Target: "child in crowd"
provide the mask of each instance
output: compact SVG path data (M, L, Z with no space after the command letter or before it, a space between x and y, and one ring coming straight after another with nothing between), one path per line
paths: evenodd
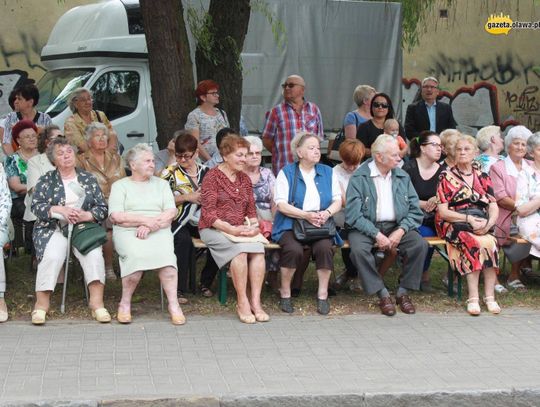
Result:
M383 126L384 133L393 136L397 140L400 153L399 153L402 158L408 154L408 144L400 134L399 136L399 128L400 130L399 122L395 119L387 119L384 123L384 128ZM404 163L403 158L399 165L400 169Z

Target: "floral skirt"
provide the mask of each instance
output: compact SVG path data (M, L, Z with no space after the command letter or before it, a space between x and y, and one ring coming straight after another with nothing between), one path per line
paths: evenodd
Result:
M496 238L492 235L488 234L484 235L478 235L463 231L454 231L451 223L445 223L445 235L443 236L447 243L446 245L449 260L453 269L458 271L462 275L480 271L486 268L494 268L498 273L498 248Z

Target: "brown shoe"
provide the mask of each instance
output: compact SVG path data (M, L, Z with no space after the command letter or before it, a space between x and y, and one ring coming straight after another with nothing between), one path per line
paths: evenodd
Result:
M396 303L400 308L403 313L410 314L415 314L415 308L409 296L407 295L403 295L400 297L396 297Z
M384 297L380 299L379 304L382 314L386 315L387 316L391 316L395 315L396 311L396 309L391 298L392 297Z

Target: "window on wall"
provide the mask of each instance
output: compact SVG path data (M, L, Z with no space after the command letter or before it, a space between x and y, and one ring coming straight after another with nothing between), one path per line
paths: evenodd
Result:
M140 77L138 73L134 71L111 71L101 75L91 88L93 93L94 105L94 109L104 111L108 119L111 120L130 114L137 108L140 84Z

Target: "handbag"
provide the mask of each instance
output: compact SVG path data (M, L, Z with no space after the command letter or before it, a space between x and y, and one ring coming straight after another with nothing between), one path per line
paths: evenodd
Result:
M107 232L100 224L93 222L83 222L73 225L73 231L72 229L71 242L72 246L76 248L81 254L86 255L92 250L103 245L103 244L107 242ZM68 224L62 228L64 236L68 237Z
M293 224L293 232L295 239L301 243L310 243L327 238L330 238L336 235L336 225L333 217L329 217L324 224L319 227L315 226L306 220L302 219L294 219ZM299 166L297 162L295 169L291 198L294 198L296 190L297 180L299 173ZM294 206L294 201L292 203Z
M221 233L231 241L237 243L260 243L267 244L270 242L260 233L254 236L238 236L226 233L226 232L221 231ZM249 218L245 217L247 226L250 226L250 222Z
M476 208L472 207L456 210L457 213L484 219L488 220L489 216L487 210L483 209L479 207ZM467 232L474 233L472 226L467 222L455 222L452 223L454 230Z

